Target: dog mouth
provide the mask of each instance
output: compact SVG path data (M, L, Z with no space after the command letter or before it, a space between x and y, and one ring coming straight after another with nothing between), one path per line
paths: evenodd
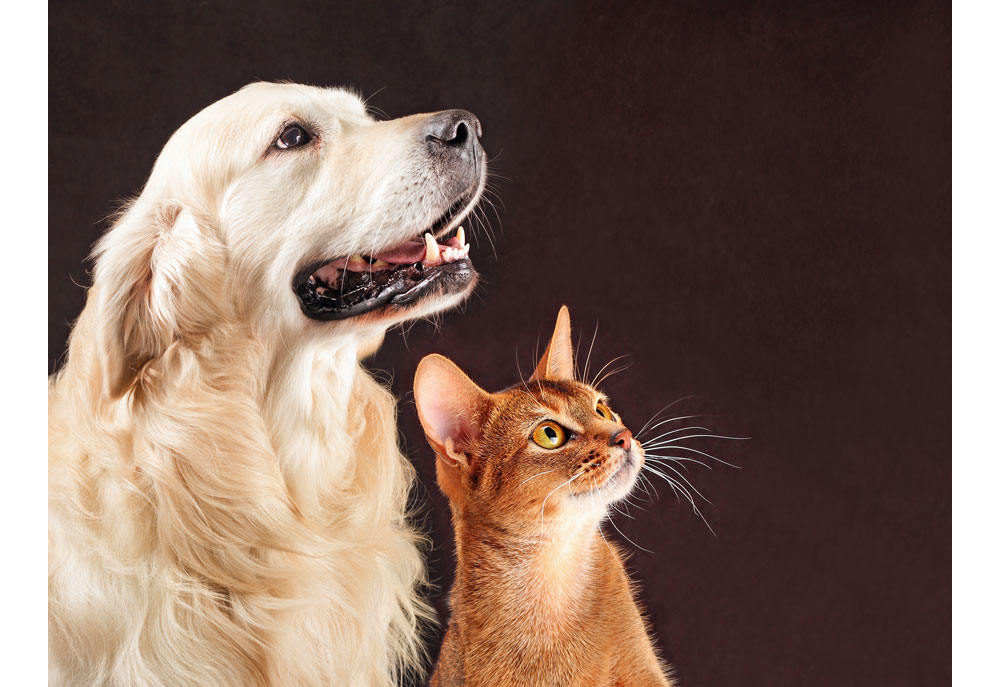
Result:
M435 237L464 209L467 199L462 198L421 235L374 254L358 254L310 264L296 274L292 285L304 314L311 319L326 321L347 319L391 305L405 307L433 294L445 295L463 292L475 282L476 272L469 258L470 247L466 240L464 228L460 225L451 237L441 240Z

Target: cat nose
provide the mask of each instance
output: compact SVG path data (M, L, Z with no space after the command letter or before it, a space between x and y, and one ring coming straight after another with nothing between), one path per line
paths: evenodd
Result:
M632 435L629 429L625 428L612 435L609 445L617 445L621 447L626 451L630 450L632 442Z

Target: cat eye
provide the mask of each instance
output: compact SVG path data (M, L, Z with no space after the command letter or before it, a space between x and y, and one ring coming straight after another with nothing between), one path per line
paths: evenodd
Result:
M547 449L555 449L560 447L567 441L566 432L561 426L554 422L546 421L539 424L535 429L532 436L533 441L538 445Z
M599 415L603 418L613 421L616 421L614 413L603 403L598 403L595 409L598 415Z
M289 124L281 133L275 142L275 146L280 149L288 149L300 147L308 143L312 139L304 127L298 124Z

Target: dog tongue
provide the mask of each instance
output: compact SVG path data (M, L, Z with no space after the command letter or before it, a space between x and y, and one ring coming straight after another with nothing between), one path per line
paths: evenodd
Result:
M391 263L401 264L418 262L424 257L426 246L423 240L414 239L372 257Z

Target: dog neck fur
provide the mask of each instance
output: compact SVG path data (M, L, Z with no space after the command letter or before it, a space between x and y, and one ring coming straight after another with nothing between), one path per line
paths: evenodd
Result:
M144 373L135 390L109 403L103 393L102 364L93 356L94 308L91 301L74 330L68 363L51 385L52 534L53 544L53 641L69 657L113 656L113 662L60 667L77 684L341 684L392 685L399 672L421 665L417 628L429 615L414 593L424 582L418 540L401 509L413 481L413 469L397 448L394 399L357 363L358 340L349 338L291 348L246 338L246 332L220 330L211 337L172 345ZM173 649L175 656L153 655L140 649L144 643ZM379 624L357 618L355 608L376 608ZM146 570L151 555L167 573L151 580ZM87 409L104 397L99 421ZM109 570L115 571L113 587L103 585Z

